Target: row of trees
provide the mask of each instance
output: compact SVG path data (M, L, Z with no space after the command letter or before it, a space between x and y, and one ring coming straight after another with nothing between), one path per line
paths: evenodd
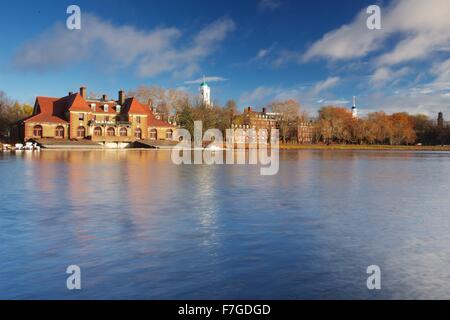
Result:
M319 109L318 119L314 126L314 141L326 143L370 144L409 145L419 143L432 145L439 144L450 144L450 127L438 127L436 121L430 119L425 115L413 115L403 112L389 115L383 112L376 112L368 114L367 117L356 119L352 117L351 113L348 109L330 106Z
M0 137L6 134L9 125L29 116L32 114L33 108L30 104L21 104L8 98L6 94L2 91L0 91Z

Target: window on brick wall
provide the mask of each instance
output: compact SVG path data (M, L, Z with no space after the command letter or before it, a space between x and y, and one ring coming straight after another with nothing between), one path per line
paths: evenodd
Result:
M110 136L115 136L115 129L113 127L109 127L107 130L107 135Z
M141 129L137 128L135 131L135 138L138 139L142 139L142 133Z
M166 139L171 140L173 137L173 130L171 129L167 129L166 132Z
M102 128L100 127L95 127L94 130L94 135L97 136L101 136L102 134Z
M84 127L82 126L81 126L77 128L77 138L84 138L85 136L86 131Z
M149 138L152 140L157 140L157 130L155 128L151 128L153 129L150 129L149 134Z
M37 138L42 138L42 134L43 130L42 126L38 125L37 125L33 127L33 136Z
M84 120L84 113L80 113L78 116L79 120L82 121Z
M64 138L64 127L62 126L58 126L57 128L56 126L55 133L55 137L58 138Z

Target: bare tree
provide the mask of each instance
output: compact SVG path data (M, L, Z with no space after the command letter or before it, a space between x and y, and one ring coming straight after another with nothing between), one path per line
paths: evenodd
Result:
M163 115L163 118L168 119L172 114L176 112L180 112L185 104L187 98L189 100L189 95L185 92L181 90L173 89L167 89L160 87L156 86L152 86L140 85L137 89L129 91L127 95L136 97L141 103L149 105L153 109L157 112Z
M280 114L278 121L278 126L283 143L292 135L294 135L297 130L297 125L299 120L300 112L300 104L296 100L290 99L289 100L272 102L269 106L272 111Z

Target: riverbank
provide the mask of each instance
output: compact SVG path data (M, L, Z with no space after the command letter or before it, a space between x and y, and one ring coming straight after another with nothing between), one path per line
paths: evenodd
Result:
M332 145L310 144L280 144L279 150L363 150L396 151L450 151L450 146L416 146L418 145L410 146L386 145Z

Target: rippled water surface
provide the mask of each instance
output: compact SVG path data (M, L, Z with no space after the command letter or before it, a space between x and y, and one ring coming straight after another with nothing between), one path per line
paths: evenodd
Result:
M294 151L280 153L280 172L274 176L261 176L256 166L177 166L172 164L169 151L43 151L39 153L0 154L0 298L125 299L249 299L450 298L450 153L424 153L336 151ZM373 292L366 289L366 267L373 264L380 265L382 272L382 291ZM80 265L82 272L82 291L66 290L66 267L73 264Z

